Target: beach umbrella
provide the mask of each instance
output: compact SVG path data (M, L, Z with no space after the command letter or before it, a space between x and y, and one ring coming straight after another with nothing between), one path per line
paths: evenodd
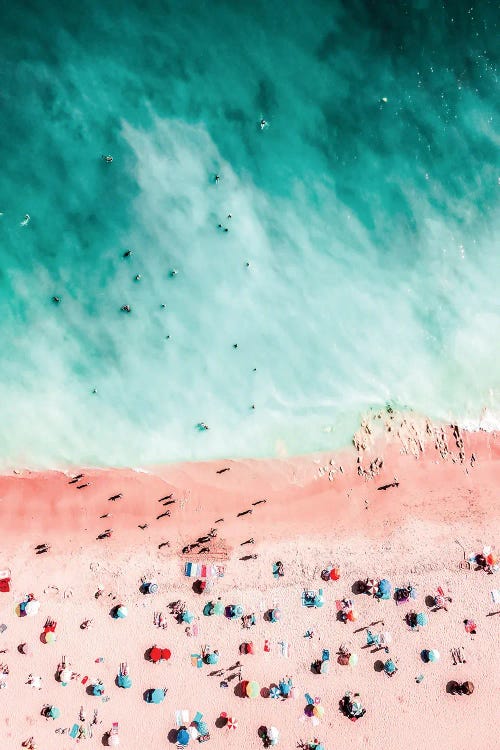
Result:
M131 687L132 685L132 681L129 675L124 675L120 674L118 677L118 686L127 689Z
M161 659L164 660L169 660L171 656L171 651L167 648L161 650Z
M60 717L60 709L55 706L51 706L48 713L49 717L53 719L56 719Z
M22 654L27 655L32 655L33 651L30 645L26 643L24 643L19 646L19 650Z
M208 733L209 735L209 728L207 723L203 721L201 721L197 723L197 728L199 733L202 737L207 735Z
M365 586L365 593L369 594L370 595L375 595L379 589L379 583L378 579L370 578L372 579L367 579Z
M278 744L277 743L279 739L279 731L276 727L272 726L267 730L267 736L271 744L272 745Z
M206 660L207 664L213 665L217 664L219 660L219 656L217 653L213 652L207 655Z
M229 729L233 729L234 730L238 728L238 720L234 718L230 717L229 717L227 721L226 727Z
M359 615L359 613L355 610L349 610L346 615L346 619L352 622L354 622L358 619Z
M435 650L428 650L428 660L431 662L435 662L439 660L440 656L439 652L438 651L434 649Z
M464 694L469 695L473 693L474 689L474 685L471 681L467 681L462 684L461 689Z
M243 616L244 611L242 605L233 605L233 617L239 617Z
M260 691L260 687L258 683L255 681L249 681L246 686L246 695L251 698L254 698L258 696Z
M213 607L212 613L219 616L223 614L224 612L224 606L222 602L218 600Z
M54 643L57 639L57 638L56 634L52 631L47 631L44 635L44 641L46 644L50 644Z
M66 684L70 682L72 678L72 672L69 668L65 668L61 671L60 675L60 679L61 683Z
M161 703L164 699L165 698L165 694L163 690L161 689L154 689L150 691L149 702L156 704L157 704Z
M107 742L108 746L117 746L120 744L120 740L118 735L116 734L109 734Z
M127 617L128 613L128 610L126 606L122 605L121 605L119 606L118 606L115 613L115 617L119 619L123 619Z
M104 685L101 683L97 683L92 686L92 694L95 696L99 696L103 694L105 689L104 690Z
M386 579L382 579L379 583L378 588L378 592L381 594L386 594L390 593L391 589L391 585L389 581Z
M29 616L33 616L37 614L39 610L40 606L40 602L34 599L28 602L27 602L24 608L25 613Z
M314 706L313 713L314 716L320 719L324 716L325 711L324 707L320 704Z
M340 569L335 567L330 570L329 577L331 580L335 581L339 580L340 576Z
M387 645L391 643L392 641L392 636L390 632L384 631L380 633L379 640L381 645Z
M272 686L270 690L270 697L273 699L277 699L281 696L280 691L276 686Z
M185 622L189 624L194 620L194 615L188 611L184 611L182 615L182 622Z
M388 659L384 664L384 670L387 674L391 675L392 674L396 671L396 666L392 659Z
M353 667L357 665L358 663L359 658L357 654L351 654L349 657L349 666Z
M417 625L424 626L428 625L428 617L426 613L419 613L416 615L416 619Z
M284 696L287 697L290 693L292 686L289 682L280 681L279 685L279 689Z
M190 738L189 732L187 731L185 727L181 727L178 732L177 737L177 742L181 745L185 746L189 744Z
M151 583L145 584L144 587L147 593L150 594L154 594L158 592L158 584L153 582Z
M270 614L270 618L271 622L275 622L280 620L281 618L281 611L278 609L273 609Z
M162 658L162 654L161 649L155 646L156 647L151 648L150 653L149 655L151 660L155 663L157 663Z

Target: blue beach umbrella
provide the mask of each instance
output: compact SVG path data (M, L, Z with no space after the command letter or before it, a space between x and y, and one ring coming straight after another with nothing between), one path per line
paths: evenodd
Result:
M422 626L426 626L428 623L428 617L426 613L418 613L416 616L416 621L418 625Z
M160 689L153 689L150 693L149 698L149 702L156 704L163 702L165 695L164 691Z
M197 729L199 733L202 737L207 735L208 733L209 735L209 728L207 723L203 721L199 721L197 725Z
M190 740L190 736L188 732L185 727L181 727L178 732L177 737L177 741L180 745L187 746Z
M119 687L127 689L131 687L132 686L132 682L131 678L127 675L120 674L119 673L117 682Z
M189 624L193 621L194 617L194 615L188 611L185 611L182 616L182 621L187 623Z
M287 682L281 681L279 684L279 688L282 694L286 697L289 695L292 686Z
M60 716L60 709L55 706L51 706L49 713L50 718L55 719L59 718Z
M275 686L273 686L270 690L270 697L273 699L278 699L280 696L280 690Z
M394 662L390 659L385 662L384 666L384 670L387 674L391 675L392 674L396 671L396 666Z
M240 605L234 605L233 608L233 617L239 617L243 616L243 611L244 613L243 607Z
M101 696L104 692L105 689L103 684L101 683L97 683L92 686L92 694L95 696Z
M219 660L219 656L217 653L213 652L207 655L206 660L207 664L213 665L217 664Z
M390 582L386 579L381 579L379 583L378 589L380 594L385 594L390 593L391 589L391 586Z

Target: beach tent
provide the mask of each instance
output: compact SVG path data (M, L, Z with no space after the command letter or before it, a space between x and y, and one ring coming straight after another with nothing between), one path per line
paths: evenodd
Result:
M55 706L51 706L48 711L47 714L50 718L54 719L54 720L60 717L60 709Z
M219 660L219 656L217 653L213 652L206 655L206 663L212 665L213 665L217 664Z
M122 619L126 618L128 614L128 610L126 606L121 605L116 608L115 613L115 619Z
M189 733L185 727L181 727L178 732L177 737L177 742L181 745L185 746L189 745L190 737Z
M440 653L436 650L435 649L433 650L428 650L427 654L428 660L428 661L433 662L434 662L438 661L440 657Z
M279 684L279 689L281 692L283 696L288 697L292 688L291 680L286 682L283 679Z
M281 618L281 612L280 610L276 608L276 609L271 609L269 618L271 622L276 622L280 620Z
M416 621L417 625L424 626L428 625L428 617L426 613L418 613L416 616Z

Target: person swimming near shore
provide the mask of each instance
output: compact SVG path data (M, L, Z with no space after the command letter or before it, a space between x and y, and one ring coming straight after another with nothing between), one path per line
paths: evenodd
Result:
M113 162L113 157L110 155L104 155L104 153L101 157L104 162L109 163Z
M123 257L130 257L132 255L133 251L129 249L124 252Z
M26 225L30 222L30 218L31 218L29 214L25 214L24 220L20 222L20 226L28 226Z
M206 423L202 422L199 422L197 426L200 431L205 431L209 429L209 427Z
M61 302L61 298L57 296L52 296L52 301L53 303L58 304Z
M131 312L131 308L130 305L126 304L125 304L121 306L120 310L124 312L130 313Z

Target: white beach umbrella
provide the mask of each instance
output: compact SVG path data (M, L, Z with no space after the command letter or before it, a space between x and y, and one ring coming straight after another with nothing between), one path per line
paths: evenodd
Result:
M65 668L61 671L60 676L60 681L64 683L68 683L71 681L72 677L72 672L69 668Z
M33 599L27 603L25 607L25 611L26 615L31 616L33 616L37 614L39 610L40 606L40 602L37 600Z

